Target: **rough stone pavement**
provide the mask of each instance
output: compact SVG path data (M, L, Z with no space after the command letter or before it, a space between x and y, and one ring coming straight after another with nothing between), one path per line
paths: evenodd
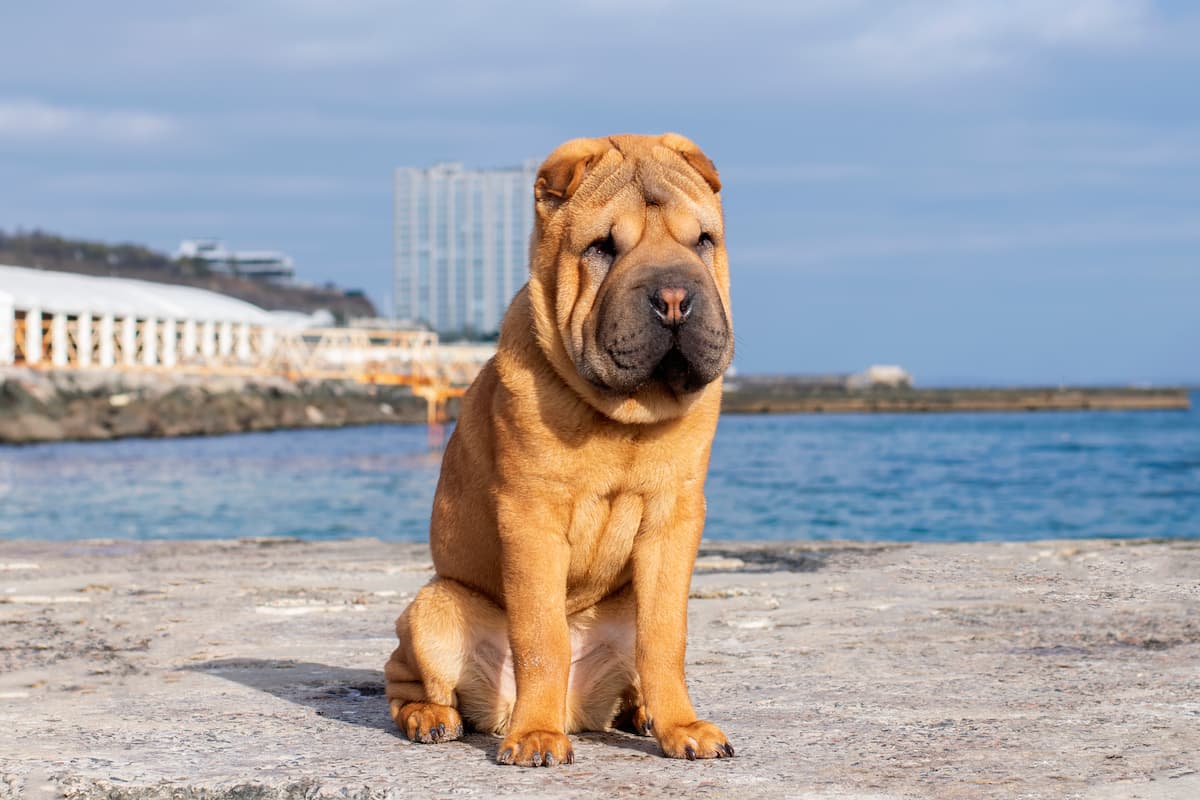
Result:
M548 770L495 766L496 739L479 733L443 746L410 744L393 730L381 691L381 667L393 645L392 621L430 573L426 546L361 540L327 543L227 540L211 542L0 542L0 797L145 798L491 797L1016 798L1200 798L1200 541L1095 541L1018 544L868 545L838 543L705 544L694 581L688 666L693 697L701 714L721 724L737 748L737 759L690 763L659 758L653 741L616 732L575 736L577 764Z

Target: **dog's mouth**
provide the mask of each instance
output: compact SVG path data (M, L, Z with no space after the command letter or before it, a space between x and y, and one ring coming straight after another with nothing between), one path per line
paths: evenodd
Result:
M576 362L577 371L594 386L610 394L630 397L644 390L666 392L678 399L697 393L720 377L731 357L731 333L727 325L713 314L693 313L686 323L669 326L655 321L649 324L636 319L620 325L623 319L615 314L609 325L603 325L594 338L586 338Z
M697 391L709 382L698 376L690 363L676 342L663 357L651 373L651 380L661 382L677 396Z
M609 370L602 376L589 368L580 371L596 388L623 395L633 395L652 384L661 385L677 397L698 391L710 382L688 359L676 340L671 342L656 361L654 355L641 351L636 358L630 354L611 349L607 350L610 362L617 369Z

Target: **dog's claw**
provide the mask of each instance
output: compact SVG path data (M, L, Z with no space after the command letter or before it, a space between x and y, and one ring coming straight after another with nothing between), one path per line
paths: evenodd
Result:
M685 746L685 755L688 760L696 760L696 750L690 745Z
M731 758L735 756L735 751L732 745L727 742L722 746L727 756Z
M446 737L446 726L443 724L439 724L437 727L437 738L440 739Z
M528 767L549 767L572 762L572 751L567 736L560 731L535 730L509 737L502 741L499 747L498 763Z

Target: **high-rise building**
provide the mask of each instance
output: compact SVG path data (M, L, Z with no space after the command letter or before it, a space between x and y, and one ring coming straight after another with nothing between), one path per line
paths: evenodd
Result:
M529 241L533 223L533 187L537 164L531 161L518 168L491 170L470 170L457 163L441 163L425 169L404 167L396 169L394 184L394 308L398 320L425 324L437 332L488 334L496 331L510 300L527 280Z

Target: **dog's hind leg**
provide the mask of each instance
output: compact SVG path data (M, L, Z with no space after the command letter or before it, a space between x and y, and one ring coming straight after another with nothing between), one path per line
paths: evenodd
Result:
M616 714L612 721L612 728L649 737L652 733L652 721L646 712L639 687L635 681L627 687L622 694L620 705Z
M605 730L621 716L624 708L632 704L637 708L641 706L634 660L635 629L634 604L631 591L624 590L569 618L572 642L572 661L567 700L568 722L566 731ZM644 719L630 712L631 725L641 724Z
M456 739L463 734L463 721L458 709L458 689L470 656L472 633L469 627L479 615L475 607L488 602L456 582L442 578L435 578L419 591L415 599L396 621L396 628L399 644L385 666L386 695L389 700L391 716L399 728L414 742L432 743Z

